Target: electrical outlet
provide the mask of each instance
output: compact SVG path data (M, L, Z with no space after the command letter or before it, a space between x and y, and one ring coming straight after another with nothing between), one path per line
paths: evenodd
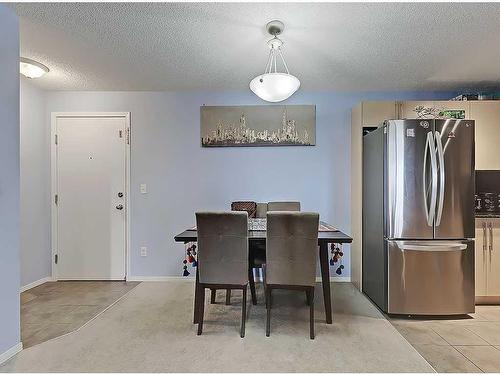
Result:
M147 247L144 246L140 248L140 253L141 257L146 257L147 255Z
M140 190L141 194L147 194L147 185L145 184L140 184Z

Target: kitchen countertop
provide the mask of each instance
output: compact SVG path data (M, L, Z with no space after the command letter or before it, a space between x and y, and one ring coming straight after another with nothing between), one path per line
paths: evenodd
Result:
M475 217L480 219L481 218L500 218L500 212L489 212L491 213L485 212L480 212L482 213L477 213L476 212Z

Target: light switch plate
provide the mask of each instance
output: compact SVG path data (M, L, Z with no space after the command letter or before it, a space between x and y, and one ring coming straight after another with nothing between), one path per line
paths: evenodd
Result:
M144 246L140 248L140 253L141 257L146 257L147 255L147 247L144 247Z
M146 194L147 192L147 185L145 184L140 184L140 191L142 194Z

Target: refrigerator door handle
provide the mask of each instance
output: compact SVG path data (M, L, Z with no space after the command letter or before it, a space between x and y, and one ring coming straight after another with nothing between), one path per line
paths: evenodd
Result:
M445 170L444 153L441 138L440 132L436 131L435 136L437 152L439 163L439 198L436 217L436 226L440 225L443 209L444 204L445 186Z
M432 132L428 132L426 144L424 152L423 175L423 189L425 210L427 222L428 226L433 226L435 211L436 207L437 193L437 165L435 143L434 138ZM427 155L430 154L431 168L431 201L429 206L427 197L428 193L427 178Z
M447 243L432 245L427 244L409 243L403 243L399 246L402 250L415 251L430 251L434 252L443 251L458 251L456 250L462 251L467 249L467 244L459 243Z

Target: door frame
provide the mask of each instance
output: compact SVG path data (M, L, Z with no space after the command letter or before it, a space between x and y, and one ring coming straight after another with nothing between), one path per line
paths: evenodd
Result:
M131 129L130 112L51 112L51 130L50 141L51 163L51 194L50 198L51 204L51 266L52 278L54 281L58 280L58 274L57 265L55 262L55 257L58 253L58 212L55 198L57 193L57 164L56 123L58 118L68 118L95 117L99 118L114 117L124 118L126 122L125 137L126 137L125 148L125 280L129 279L130 273L130 183L130 171Z

